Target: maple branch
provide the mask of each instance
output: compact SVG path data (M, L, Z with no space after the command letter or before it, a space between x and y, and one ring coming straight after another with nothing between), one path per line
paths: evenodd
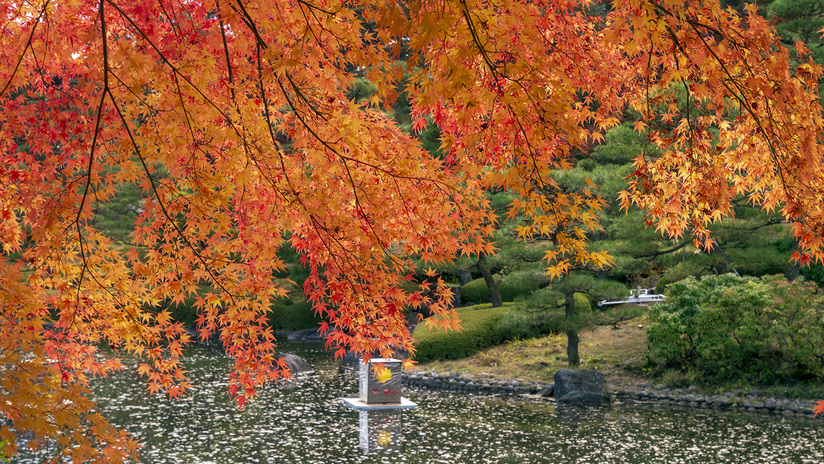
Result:
M224 25L222 17L219 22L219 26L221 34L225 57L228 73L229 87L233 102L236 100L235 96L233 74L232 65L231 63Z
M712 47L707 43L705 38L699 33L698 35L705 48L713 57L720 66L729 80L735 88L735 91L731 88L726 80L722 80L722 84L749 114L756 125L764 141L768 147L773 159L779 167L778 174L783 187L787 192L792 192L792 188L789 187L783 173L787 168L783 166L777 155L777 150L764 128L761 120L755 112L746 96L746 94L743 89L728 69L725 62L720 58ZM750 67L744 59L745 66ZM695 31L696 25L691 25Z
M320 45L322 45L322 42L320 38L312 27L308 27L310 21L305 12L303 6L304 2L299 1L298 3L301 13L303 17L306 22L307 26L304 33L304 39L306 36L306 34L311 34L316 42ZM317 21L322 32L324 30L326 29L322 26L319 25L320 21ZM312 14L316 20L318 19L313 10Z
M158 3L164 15L174 31L176 27L176 34L181 37L183 36L182 30L179 24L175 21L172 18L166 10L163 1L159 1ZM174 15L174 11L172 8L172 12Z
M170 68L174 74L180 77L185 82L191 86L193 90L209 104L214 110L220 114L224 121L226 121L239 138L242 137L240 131L226 112L210 98L186 76L180 72L178 68L172 64L159 48L131 18L117 5L111 0L104 0L109 4L115 8L118 12L135 30L149 45L155 52L164 64Z
M170 67L175 77L179 77L187 83L213 108L218 112L229 125L242 142L245 150L252 160L257 166L257 162L249 147L249 145L244 134L238 128L229 116L214 102L207 96L173 65L165 56L161 51L125 12L110 0L105 0L110 4L124 17L152 48L158 55L164 64ZM245 16L252 23L246 23L255 36L257 41L257 46L266 48L266 44L260 35L251 18L239 0L238 3L243 10ZM288 177L288 171L283 163L282 155L271 132L271 119L268 118L268 105L264 105L267 111L267 120L273 142L273 146L281 159L281 165L291 186L291 181ZM267 180L284 198L286 196L278 189L273 181L264 175ZM230 82L232 79L232 72L231 65L227 60L228 70L230 74ZM291 191L296 192L296 197L302 204L302 199L298 196L296 191L293 187ZM221 25L221 29L225 45L225 32ZM228 60L228 48L223 48L226 54ZM231 90L234 98L234 89ZM132 144L136 146L133 139ZM153 180L152 187L154 189ZM260 59L258 63L260 66Z
M394 179L405 178L405 176L399 176L387 170L376 165L359 160L345 155L337 150L319 136L310 126L300 113L298 109L288 94L280 79L276 79L277 82L290 108L306 130L320 143L328 150L340 159L347 173L349 179L349 183L352 187L354 197L357 211L362 215L370 230L375 238L381 246L383 253L387 257L399 267L401 264L399 258L395 257L386 250L386 246L374 227L373 222L368 216L362 206L357 191L357 187L347 162L348 161L367 166L376 171L381 172ZM406 176L406 178L420 181L431 182L439 186L439 189L443 191L438 182L434 180L430 179ZM285 73L293 89L298 93L299 90L289 74ZM345 247L341 246L342 250L346 251ZM304 97L304 102L308 103ZM260 91L263 92L262 86Z
M101 25L103 64L103 88L101 92L101 96L97 111L96 119L89 156L85 186L74 222L75 222L78 235L78 242L80 249L80 256L83 262L80 277L77 286L77 304L80 305L80 293L86 269L88 268L88 264L84 247L84 240L80 223L80 219L82 214L91 183L95 150L102 120L102 112L106 95L109 90L108 61L108 42L104 8L104 1L100 0L99 14Z
M336 16L338 12L334 12L327 10L326 10L320 7L309 3L304 0L297 0L299 4L304 5L313 10L316 10L321 12L330 16Z
M256 38L257 46L265 49L269 47L266 42L262 37L257 29L256 22L253 20L243 4L241 0L237 0L236 4L237 3L243 13L243 17L240 18L249 28L255 37Z
M27 38L26 44L9 77L9 79L5 86L0 91L0 97L2 97L10 86L26 54L26 51L30 48L37 26L41 21L42 16L46 11L51 0L48 0L44 3L43 7L35 21L28 39Z
M213 283L217 285L231 299L233 304L237 304L235 299L235 295L226 288L218 277L214 272L211 266L197 249L189 240L171 216L162 200L162 198L149 169L125 117L110 90L108 93L111 99L125 129L137 156L140 161L149 181L150 186L157 200L163 214L167 221L172 227L185 244L194 254L204 267L204 269L209 275Z
M185 121L187 127L191 136L193 145L197 146L197 140L189 115L185 102L183 98L183 92L180 86L177 73L173 74L173 76L175 85L177 89L177 94Z
M778 154L780 150L769 135L761 118L756 112L744 89L728 68L726 64L718 55L698 29L703 28L721 37L730 40L733 46L737 46L736 42L730 39L717 29L690 18L685 18L685 22L690 26L709 53L725 74L726 78L720 81L729 93L749 115L756 126L757 132L768 148L775 166L777 175L784 191L791 198L796 195L795 190L787 181L786 175L790 174L803 186L814 191L819 190L804 182L799 176L795 176ZM655 2L650 1L657 11L674 17L673 13ZM742 64L750 75L757 75L747 60L743 60ZM769 116L767 120L771 128L775 122L774 116ZM771 109L768 99L765 103L765 109L770 115ZM673 39L677 44L677 39Z
M655 258L655 257L672 253L681 249L688 245L693 243L693 240L691 238L687 238L680 243L670 248L663 250L649 252L638 255L638 257L645 258L649 258L650 261Z
M318 237L331 256L337 257L341 255L334 252L324 239L324 235L330 239L341 249L344 260L346 261L350 269L354 270L354 271L357 276L359 281L363 281L357 266L350 259L351 253L348 252L348 248L337 239L325 225L321 224L314 214L310 214L310 219L316 231L320 232L321 229L325 234L318 233ZM345 276L345 279L351 283L354 289L355 286L355 280L350 278L345 268L339 265L335 259L331 265L339 268L339 273Z
M504 89L497 77L504 79L511 80L506 76L500 74L495 66L490 59L484 46L481 42L467 5L466 0L461 0L460 2L463 8L461 13L467 25L475 45L492 76L494 84L497 88L500 96L504 95ZM515 112L510 103L504 103L517 125L520 133L521 133L528 148L527 153L532 161L532 171L536 178L539 186L545 185L535 154L536 152L516 111ZM516 82L521 86L534 106L536 105L529 92L522 83Z
M301 114L299 110L287 92L279 78L275 82L277 82L290 108L301 123L314 138L326 148L344 161L348 161L368 167L376 171L383 173L392 178L400 179L415 180L431 183L438 186L441 191L453 191L456 189L444 182L440 182L435 179L417 176L405 176L396 174L381 166L351 157L341 153L331 146L330 143L322 139L312 128ZM326 116L315 110L308 99L293 80L289 73L285 72L284 74L295 94L319 117L325 120Z

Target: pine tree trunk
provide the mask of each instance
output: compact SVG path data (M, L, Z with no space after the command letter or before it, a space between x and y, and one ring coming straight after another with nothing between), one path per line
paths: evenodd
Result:
M485 256L482 255L478 260L477 267L484 279L488 287L490 295L490 300L493 307L498 307L502 306L502 300L499 288L499 283L495 281L489 269L483 264L485 260Z
M575 318L575 307L574 292L566 292L565 305L566 312L565 316L566 334L568 338L567 355L568 353L568 363L569 367L578 367L580 364L578 349L579 345L579 337L576 329Z
M459 269L459 275L463 286L464 285L465 285L472 281L472 275L470 271L461 269L460 271Z

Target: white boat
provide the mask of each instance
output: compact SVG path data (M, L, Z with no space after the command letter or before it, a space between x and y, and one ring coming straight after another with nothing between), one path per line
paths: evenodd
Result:
M623 300L615 300L613 301L603 300L598 303L598 306L623 304L628 303L642 305L664 301L666 295L650 293L650 289L643 289L639 287L639 288L630 291L631 295L627 298Z

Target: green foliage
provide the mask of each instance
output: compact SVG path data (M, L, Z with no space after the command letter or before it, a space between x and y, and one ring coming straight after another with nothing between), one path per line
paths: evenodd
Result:
M806 266L801 268L800 273L803 277L816 283L819 287L824 288L824 265L820 264L813 264L815 265Z
M185 299L180 303L175 304L170 302L166 308L171 314L172 319L183 324L184 326L192 328L196 327L196 321L198 317L197 309L195 305L197 295L191 295Z
M528 298L520 301L518 305L530 311L562 311L563 309L564 295L551 287L545 287L531 293Z
M305 301L293 303L289 298L282 298L274 301L271 307L271 311L269 315L269 324L275 331L294 331L313 328L317 328L323 319L315 314L310 303Z
M511 305L496 308L492 308L490 304L485 304L457 309L461 322L461 332L446 331L431 328L426 324L419 324L413 332L413 336L417 341L415 359L422 362L433 360L458 359L470 356L482 349L502 343L506 340L501 332L497 331L497 326L503 315L507 312Z
M495 210L498 214L502 215L507 212L511 204L517 197L517 196L511 193L502 191L503 192L489 193L488 196L490 203L490 207Z
M575 313L579 315L589 314L592 310L592 306L589 297L585 294L577 292L573 296L574 299Z
M662 382L670 388L685 388L702 382L699 374L692 370L685 371L674 369L665 372L662 376Z
M824 15L824 0L775 0L766 9L766 17L774 20L776 29L783 42L793 49L796 41L802 41L810 50L815 63L822 64L824 57L820 31L824 25L823 13Z
M561 333L564 329L564 314L561 310L551 311L531 310L523 308L514 308L504 313L496 325L496 330L503 339L507 340L526 339L533 338L552 333Z
M579 168L586 172L592 172L598 165L597 161L591 158L586 158L580 160L576 166L576 168Z
M671 284L681 281L690 277L700 276L707 268L701 263L693 259L690 260L678 263L666 271L657 282L655 288L656 293L665 293Z
M646 139L644 134L640 134L634 131L630 123L626 123L612 128L605 135L605 142L592 150L592 158L600 164L617 164L622 165L630 163L635 158L642 154L646 143Z
M526 297L534 291L547 285L549 280L542 270L520 270L509 273L501 279L500 288L503 301L514 301L517 299Z
M132 184L121 185L114 197L108 201L95 204L95 224L105 235L115 241L130 242L131 235L134 229L134 224L143 203L142 195L138 188Z
M292 281L299 289L303 289L303 284L309 275L309 269L301 265L299 261L300 257L296 250L286 241L284 245L279 251L278 254L279 258L287 264L287 268L274 276L278 278L286 278Z
M372 82L365 78L361 77L356 79L354 83L347 92L347 98L356 102L361 102L370 98L377 92L377 88Z
M809 282L788 282L781 276L768 276L758 279L727 274L700 279L690 278L674 283L668 288L666 301L651 307L648 337L650 349L648 357L652 365L659 370L675 369L685 373L693 370L692 377L713 383L741 380L761 384L769 384L823 378L824 370L820 360L824 358L824 344L820 336L824 328L824 300L818 287Z
M7 463L11 463L11 459L10 454L6 453L5 448L10 444L9 442L4 440L0 440L0 461Z
M420 133L419 137L422 147L434 156L439 158L443 158L444 154L443 150L441 148L441 143L440 139L441 133L439 127L431 119L427 124L426 128Z
M513 272L502 277L495 275L494 279L500 279L499 288L503 302L512 302L518 299L522 299L528 296L534 291L546 285L548 280L541 271L527 270L522 270ZM462 301L475 303L477 304L490 302L489 288L483 278L478 278L461 287L461 297Z
M647 312L645 307L632 304L621 304L623 305L601 307L601 311L593 312L589 318L591 325L611 325L617 322L633 319L644 316Z
M461 293L461 298L462 302L469 302L478 304L481 303L488 303L490 300L490 296L488 287L484 279L476 279L460 287Z

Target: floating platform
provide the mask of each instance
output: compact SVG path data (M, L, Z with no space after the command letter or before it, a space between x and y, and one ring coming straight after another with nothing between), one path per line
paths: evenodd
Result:
M368 404L363 402L359 397L355 396L353 397L347 397L342 399L345 406L358 411L368 411L391 410L413 409L417 408L417 404L402 396L399 403L376 403Z

